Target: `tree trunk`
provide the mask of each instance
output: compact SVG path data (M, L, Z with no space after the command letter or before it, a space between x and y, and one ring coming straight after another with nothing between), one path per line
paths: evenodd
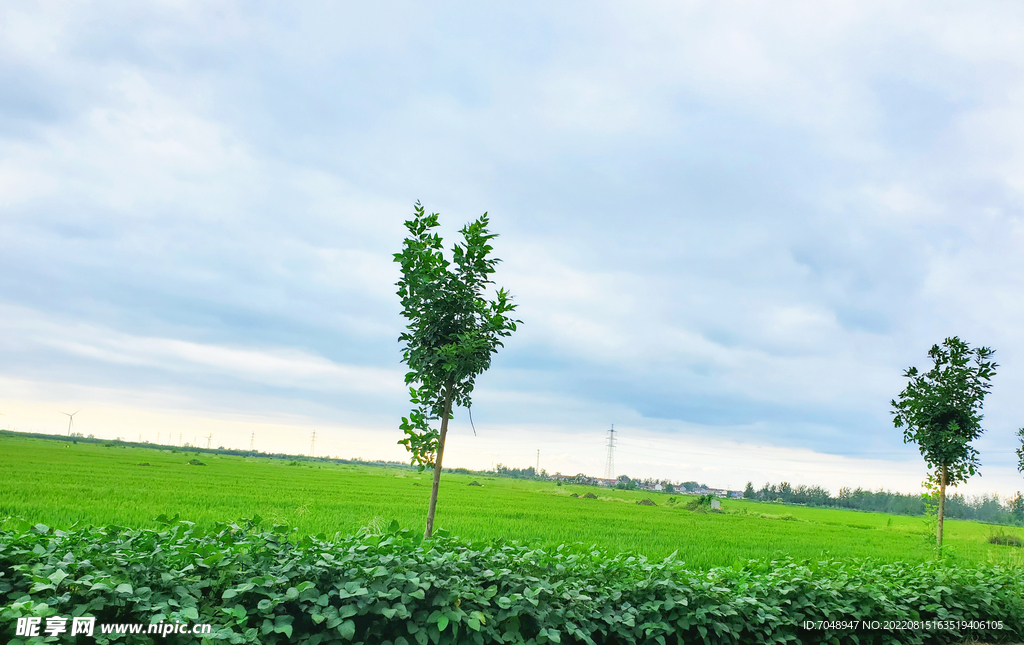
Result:
M943 541L944 507L945 503L947 478L948 471L946 466L943 465L940 476L940 490L937 523L937 547L941 549Z
M451 407L451 400L453 392L453 382L449 380L446 384L446 389L437 454L434 466L434 472L428 513L424 535L425 538L430 538L432 534L442 466L443 453Z

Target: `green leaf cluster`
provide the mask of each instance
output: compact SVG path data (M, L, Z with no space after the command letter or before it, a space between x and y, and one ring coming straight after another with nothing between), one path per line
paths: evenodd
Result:
M202 642L251 643L368 643L394 645L438 645L452 643L604 644L759 643L941 643L975 639L993 643L1024 638L1024 578L1020 570L991 565L963 567L943 561L920 564L881 564L870 561L797 562L780 560L697 571L671 558L656 563L630 554L614 555L581 546L565 546L549 551L508 543L470 544L442 533L430 541L393 523L381 534L362 533L333 540L298 536L284 526L262 529L257 518L198 533L191 523L170 521L160 530L92 526L59 532L42 526L0 530L0 634L6 642L23 643L13 633L18 616L93 615L100 622L209 622L215 629ZM1004 622L1002 631L847 630L803 629L803 620L932 620ZM169 635L161 643L195 642L193 636ZM152 636L130 636L121 642L154 643Z
M1024 473L1024 427L1017 430L1017 436L1021 445L1016 450L1016 454L1018 458L1018 471Z

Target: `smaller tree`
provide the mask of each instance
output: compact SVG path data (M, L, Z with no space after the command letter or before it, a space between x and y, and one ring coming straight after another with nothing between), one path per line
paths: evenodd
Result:
M1016 522L1020 523L1024 523L1024 498L1019 490L1015 497L1010 500L1009 506L1011 514ZM1015 450L1018 458L1018 471L1024 474L1024 428L1017 430L1017 436L1021 445Z
M977 450L970 444L985 431L981 427L983 403L998 365L990 359L995 352L986 346L972 349L958 337L945 338L942 345L933 345L927 355L933 360L933 369L921 375L915 366L908 368L903 374L909 381L897 400L891 401L894 426L904 430L904 443L917 443L929 469L928 486L938 493L936 543L941 548L947 486L955 486L976 473L980 465Z
M1018 459L1018 471L1024 474L1024 428L1020 428L1017 432L1018 438L1021 444L1017 449L1016 452Z
M757 494L755 490L752 485L752 482L748 481L744 490L743 495L744 499L753 499L757 497Z

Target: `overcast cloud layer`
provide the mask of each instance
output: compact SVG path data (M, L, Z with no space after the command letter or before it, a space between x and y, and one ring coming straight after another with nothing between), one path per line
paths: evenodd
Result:
M0 424L35 431L67 430L61 410L82 407L75 427L98 436L208 436L217 444L265 449L307 453L311 430L318 430L318 454L403 459L396 422L407 409L400 360L396 253L415 200L442 214L445 235L487 210L498 233L499 283L514 293L524 323L480 380L475 401L476 440L460 413L448 464L532 466L537 448L548 471L603 473L603 436L612 422L621 433L617 472L739 487L749 479L915 490L925 465L891 425L888 402L903 388L902 369L927 363L926 349L950 334L995 348L1000 368L986 408L982 474L965 490L1009 493L1024 486L1014 467L1012 431L1024 424L1024 39L1024 7L1016 5L663 3L518 3L498 9L477 3L337 5L187 2L57 5L5 2L0 14Z

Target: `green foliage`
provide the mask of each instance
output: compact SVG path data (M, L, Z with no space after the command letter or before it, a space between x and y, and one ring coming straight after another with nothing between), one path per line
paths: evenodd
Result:
M442 535L428 541L394 523L379 535L364 533L335 540L296 536L283 525L260 531L258 518L200 533L189 522L168 522L162 529L80 528L64 533L42 526L0 532L0 594L6 599L0 612L0 628L11 643L24 642L12 635L18 616L93 615L99 622L180 622L214 624L211 640L233 643L387 643L413 645L460 643L658 643L943 643L975 638L991 642L1024 637L1024 578L1020 571L992 565L961 567L940 563L888 564L866 561L800 563L784 559L697 572L671 557L658 563L630 554L612 555L592 548L566 547L545 551L509 543L472 544ZM1003 630L850 630L804 629L804 621L880 620L1002 621ZM171 634L159 642L184 643L188 637ZM145 637L128 637L124 642L155 642Z
M430 420L447 418L453 405L469 407L476 377L488 369L493 355L520 322L506 315L516 309L508 292L499 288L493 301L484 298L484 290L493 282L489 279L500 259L489 256L493 249L490 243L497 235L488 231L489 220L486 213L460 230L464 241L453 246L451 263L444 256L441 236L434 231L439 225L437 213L428 215L418 201L414 208L414 218L406 222L409 235L404 242L403 250L393 257L401 266L402 276L397 284L407 328L398 339L404 344L403 361L410 368L405 378L414 408L408 417L404 417L400 426L406 436L400 442L411 452L413 463L422 467L433 466L441 439L440 432L431 427Z
M947 480L941 484L955 485L975 474L979 466L978 451L969 443L982 434L981 421L984 398L991 386L990 381L998 365L990 359L994 352L985 346L973 349L957 337L944 339L942 346L936 344L927 352L934 364L930 371L921 375L915 367L908 368L903 375L910 380L897 399L892 401L894 426L904 429L904 441L916 443L929 468L946 473ZM938 473L933 471L932 478L936 478Z
M1010 513L1015 522L1022 524L1024 524L1024 497L1019 490L1014 497L1010 500L1008 505L1009 507Z
M711 510L712 506L712 502L715 498L715 496L711 494L705 494L692 499L686 504L686 508L691 511L702 512L707 512Z
M1016 454L1018 458L1018 471L1024 473L1024 427L1017 430L1017 436L1021 445L1016 450Z
M925 529L924 535L926 542L930 542L930 537L936 533L938 521L938 496L931 494L921 494L920 497L924 506L924 513L923 522Z
M1018 536L1006 533L1005 531L999 531L989 537L988 543L1006 546L1024 547L1024 540Z

